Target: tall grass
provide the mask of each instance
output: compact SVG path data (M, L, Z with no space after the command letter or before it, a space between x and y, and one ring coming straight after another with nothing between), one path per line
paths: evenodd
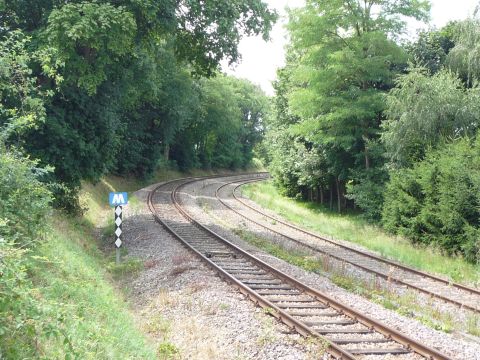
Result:
M340 214L333 212L318 204L287 198L279 194L271 182L253 183L243 188L243 193L254 201L265 207L274 211L289 221L320 234L358 244L383 256L400 262L418 269L446 276L455 281L478 286L480 285L480 266L468 263L461 258L444 256L436 249L414 246L406 239L388 234L379 227L369 224L357 214Z

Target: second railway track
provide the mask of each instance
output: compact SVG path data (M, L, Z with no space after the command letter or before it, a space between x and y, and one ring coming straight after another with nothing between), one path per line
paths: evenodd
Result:
M202 225L184 208L180 197L182 189L187 185L204 179L182 179L160 185L149 194L148 201L149 208L159 222L188 248L200 257L225 280L236 287L253 301L300 334L323 339L327 345L329 354L338 359L361 359L365 357L377 357L381 359L450 359L438 351L428 347L403 334L376 321L287 275L248 253Z
M255 178L221 182L215 190L215 196L226 207L243 218L267 230L318 253L326 255L338 261L350 264L360 270L378 277L428 295L476 313L480 313L480 290L451 282L447 280L406 266L327 238L318 235L272 216L249 204L238 196L237 189L246 184L262 179ZM262 217L274 221L275 225L267 221L263 221Z

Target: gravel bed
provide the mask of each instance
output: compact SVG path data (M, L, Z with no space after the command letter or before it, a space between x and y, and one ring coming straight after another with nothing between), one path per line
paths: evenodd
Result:
M170 349L164 344L173 344L180 352L173 357L180 359L262 359L277 360L318 359L318 344L306 341L297 334L292 334L286 326L280 323L256 306L238 291L226 284L158 224L154 221L146 205L146 197L152 186L135 193L142 203L134 209L127 206L124 213L124 245L128 251L127 257L139 258L144 262L145 270L125 280L125 284L129 291L129 297L133 304L133 309L143 330L150 335L159 348L159 354Z
M350 306L358 311L371 317L421 342L446 354L454 359L463 360L480 359L480 344L426 327L417 321L404 317L377 304L372 303L365 299L336 286L325 277L310 273L287 263L261 251L246 243L228 229L229 223L247 227L259 235L268 239L272 236L265 231L252 227L245 221L241 221L215 199L213 191L212 181L207 181L200 189L196 183L185 188L185 194L181 198L188 211L204 224L219 234L257 256L269 264L278 268L293 277L325 293L339 301ZM400 358L396 355L395 359Z

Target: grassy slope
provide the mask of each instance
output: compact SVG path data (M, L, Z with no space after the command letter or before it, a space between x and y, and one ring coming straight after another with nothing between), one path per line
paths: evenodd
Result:
M324 235L353 242L375 251L386 257L396 260L419 269L447 276L457 281L467 283L480 283L480 268L466 262L460 258L450 258L430 249L414 247L405 239L387 234L379 228L368 224L358 216L334 213L317 204L293 200L280 195L271 182L252 184L243 188L244 194L264 207L271 209L291 222Z
M64 318L62 328L72 347L66 347L58 343L59 339L51 338L46 344L44 351L45 357L50 359L65 358L66 352L71 358L92 359L156 359L153 347L137 327L122 294L115 289L105 268L106 262L97 246L96 240L92 235L90 226L80 221L55 212L50 221L52 230L38 252L49 260L39 262L34 277L35 282L44 297L57 306L57 311L64 314Z

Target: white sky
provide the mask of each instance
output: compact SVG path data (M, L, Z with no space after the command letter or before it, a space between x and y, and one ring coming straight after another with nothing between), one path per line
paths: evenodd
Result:
M268 42L264 42L261 37L251 37L242 39L239 45L239 49L242 56L241 62L233 68L230 68L223 62L223 70L240 78L246 78L255 83L261 86L264 91L269 95L273 95L274 92L271 83L276 77L276 69L284 65L284 47L287 42L287 33L284 27L287 21L284 9L288 7L292 8L302 6L305 0L263 0L269 4L270 8L275 8L281 17L272 30L271 35L271 40ZM480 0L431 0L432 5L430 25L438 27L445 25L448 21L453 20L464 19L473 13L475 7ZM411 23L409 30L409 34L415 34L419 24Z

